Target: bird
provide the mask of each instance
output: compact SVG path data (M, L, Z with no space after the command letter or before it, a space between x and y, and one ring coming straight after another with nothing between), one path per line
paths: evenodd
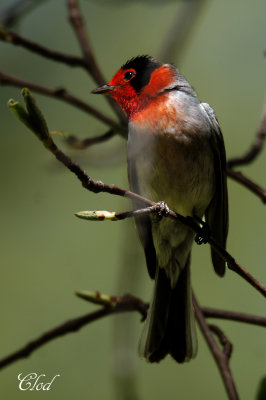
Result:
M128 118L127 158L130 189L138 194L162 205L163 210L170 209L186 217L191 217L198 220L203 218L212 237L225 249L228 231L228 197L226 171L226 158L224 142L220 127L213 109L210 105L199 100L193 88L174 65L162 62L148 55L141 55L131 59L124 64L113 77L109 83L94 89L92 93L109 95L118 103ZM198 348L192 297L190 270L190 256L195 234L193 230L179 221L164 216L146 215L135 218L136 227L145 254L148 273L155 282L152 300L149 307L139 344L139 355L149 362L159 362L169 354L178 364L191 360L196 356ZM225 275L226 262L211 247L211 256L214 269L219 276ZM143 204L133 200L133 209L143 208Z

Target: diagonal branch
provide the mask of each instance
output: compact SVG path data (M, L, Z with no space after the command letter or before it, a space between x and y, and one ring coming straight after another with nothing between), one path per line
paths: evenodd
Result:
M195 222L193 218L189 217L185 217L169 209L163 202L155 203L147 199L140 197L142 196L135 197L136 193L128 191L123 196L143 201L148 205L144 208L131 211L122 212L98 211L81 211L74 214L79 218L88 220L99 221L107 220L112 221L116 221L128 218L137 217L152 214L156 214L161 217L164 216L168 216L174 219L178 219L182 223L194 230L197 235L196 242L201 245L201 243L197 241L197 238L204 238L205 243L209 243L222 258L227 262L228 268L235 272L249 283L265 297L266 297L266 287L262 284L243 267L222 247L211 236L205 237L204 232L204 225L202 222L203 228ZM162 204L164 204L165 209L162 209Z
M231 343L224 333L218 326L211 324L209 324L209 328L218 338L223 348L223 352L229 361L230 358L232 354L233 347Z
M0 71L0 84L24 88L24 86L36 92L52 97L59 99L80 109L93 116L116 130L116 131L121 132L121 127L118 123L87 103L71 94L66 89L60 88L55 89L35 84L28 81L22 80L13 76L8 75Z
M33 352L45 344L53 340L66 334L75 332L90 323L108 315L124 312L133 311L139 312L142 316L146 315L147 305L137 298L130 295L126 295L122 297L113 297L109 305L107 305L99 310L74 319L72 319L46 332L39 337L33 340L18 350L1 360L0 361L0 369L4 368L18 360L28 357Z
M21 348L1 360L0 361L0 370L20 359L28 357L39 348L57 338L67 334L76 332L88 324L99 319L112 314L124 312L131 312L136 311L140 313L142 320L146 318L148 308L148 304L144 302L139 298L128 294L121 297L104 295L97 292L89 292L77 292L76 294L80 297L92 303L103 306L101 309L67 321L60 325L44 333ZM262 326L266 326L266 318L258 317L246 314L238 313L234 312L203 307L200 312L207 317L212 317L228 319L236 321L246 322Z
M68 4L69 10L69 17L72 24L75 29L78 38L83 52L83 57L79 57L56 51L50 49L40 45L37 43L22 37L14 32L11 32L3 28L0 28L0 40L14 45L21 46L39 55L64 64L74 67L78 66L86 69L97 83L97 84L101 85L107 82L106 81L98 65L93 54L89 41L84 28L84 23L78 5L78 1L74 0L70 0ZM126 133L125 128L127 124L127 120L124 114L118 105L110 97L105 97L110 104L119 118L120 122L122 125L122 130L120 127L120 132ZM81 103L78 107L84 109ZM32 90L34 90L32 86Z
M15 33L2 28L0 28L0 40L15 45L20 46L37 54L44 57L48 58L52 60L66 64L70 66L76 67L76 66L85 68L86 66L85 60L83 58L67 54L57 51L55 51L40 45L37 43L27 39Z
M102 85L106 83L106 80L103 75L97 63L92 50L88 36L85 30L84 23L82 15L80 11L79 4L78 0L68 0L69 19L75 31L81 47L83 54L85 64L88 71L94 79L98 85ZM122 126L127 126L127 119L122 111L115 101L110 97L105 97L112 107L119 118Z
M227 175L234 180L243 185L260 198L265 205L266 201L266 190L265 190L253 181L248 178L239 171L234 171L233 169L227 168Z
M239 171L234 171L233 168L240 165L245 165L250 163L256 159L261 152L263 148L264 143L266 139L266 104L265 102L263 109L261 118L257 132L249 150L243 156L239 157L235 157L228 160L227 165L227 175L247 188L259 197L260 197L263 203L266 204L266 190L261 187L253 181L248 178Z
M197 320L201 331L215 360L218 367L224 383L228 396L230 400L237 400L239 399L230 368L229 363L228 355L224 351L220 349L215 340L201 310L199 305L193 295L193 302L195 314Z
M262 284L251 274L234 259L229 252L228 252L223 248L215 241L214 241L212 237L210 237L208 241L208 242L215 250L227 263L228 268L236 273L249 283L265 297L266 297L266 287Z
M108 140L114 136L114 130L110 129L112 130L108 130L105 134L95 137L91 137L80 140L74 136L70 135L72 136L67 137L66 142L69 146L73 148L82 150L95 144L98 144Z
M242 165L248 164L255 160L255 158L259 155L263 148L264 142L266 139L266 102L264 105L260 122L259 127L255 136L254 140L246 154L240 157L231 158L227 163L228 168L233 168L237 166Z
M67 5L68 6L69 18L81 47L83 55L85 66L87 70L91 75L95 81L98 85L102 85L106 83L106 80L103 75L98 64L97 63L93 53L91 45L87 34L85 30L84 23L82 15L80 11L79 4L78 0L68 0ZM110 96L105 97L115 112L124 128L127 124L127 119L121 109L117 104Z
M95 181L90 177L75 163L67 156L54 144L50 146L46 146L56 157L61 162L76 175L81 182L83 187L95 193L104 192L114 195L116 195L132 199L137 200L150 207L148 210L141 210L144 214L154 212L154 207L158 204L133 192L118 187L114 185L107 185L100 181ZM249 283L265 297L266 297L266 287L262 284L243 267L223 248L210 236L207 241L215 250L228 264L228 268L235 272ZM185 217L171 210L170 210L168 214L170 218L176 219L193 229L198 235L201 235L202 228L190 217ZM119 219L123 219L134 216L134 212L120 213L118 220Z
M78 1L76 0L68 0L67 4L68 8L69 15L69 19L75 32L80 45L81 49L83 53L84 62L88 71L92 76L95 80L97 84L102 85L106 83L106 80L103 75L97 63L93 54L92 50L87 34L85 30L83 18L80 11Z

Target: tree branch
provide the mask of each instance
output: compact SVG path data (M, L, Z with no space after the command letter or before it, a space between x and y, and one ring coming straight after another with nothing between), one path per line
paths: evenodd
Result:
M123 191L125 192L124 196L142 201L147 205L147 207L131 211L121 212L99 211L81 211L74 214L79 218L88 220L99 221L107 220L112 221L116 221L128 218L137 217L154 213L160 217L167 216L178 220L185 225L190 227L197 234L196 241L197 242L197 238L204 238L205 242L204 243L208 242L223 259L227 262L228 268L232 270L253 286L257 290L266 298L266 287L262 284L254 277L231 256L229 252L228 252L215 241L211 236L205 237L204 232L204 224L202 221L203 229L190 217L185 217L173 211L168 209L166 214L162 213L161 204L164 202L155 203L147 199L140 196L136 197L136 193L128 191ZM109 190L108 184L106 189ZM116 190L121 189L116 187ZM116 194L120 195L124 194L118 194L118 191Z
M74 319L72 319L46 332L39 337L33 340L20 349L11 354L0 361L0 370L20 359L26 358L33 352L45 344L57 338L66 334L75 332L90 323L108 315L124 312L133 311L138 311L142 316L146 315L147 305L137 298L130 295L126 295L122 297L112 297L109 304L99 310Z
M208 241L209 243L222 258L227 262L228 268L235 272L245 280L249 283L265 297L266 297L266 287L262 284L255 278L243 267L233 258L229 252L228 252L210 237Z
M78 66L86 69L93 78L97 84L101 85L107 82L106 81L95 59L87 36L84 27L83 19L79 9L78 0L69 0L68 2L69 18L74 28L80 44L83 54L83 58L52 50L30 40L26 39L15 33L7 31L6 29L0 28L0 40L15 45L21 46L37 54L55 61L63 63L70 66ZM127 119L120 108L114 100L107 96L106 99L114 110L119 119L122 126L119 131L125 134L125 128L127 124ZM94 116L99 111L91 107L91 111L88 111ZM81 103L78 107L84 110L84 104ZM23 85L22 87L27 86L34 90L36 89L29 85ZM78 105L73 103L72 103L74 105Z
M247 188L261 199L264 204L266 203L266 191L254 182L245 176L240 172L238 171L234 171L233 169L227 168L227 175L237 182L240 183Z
M98 64L97 63L92 50L88 36L85 30L83 18L79 8L79 4L78 0L68 0L67 4L68 6L69 19L75 32L81 48L83 54L85 66L87 70L91 75L95 81L98 85L102 85L107 82L102 73ZM121 109L115 101L111 97L107 96L106 98L118 117L123 127L127 126L127 119Z
M228 362L230 358L232 353L233 347L231 343L228 339L224 333L218 326L211 324L209 324L209 327L212 332L217 336L223 348L223 352L228 360Z
M195 314L197 320L201 331L216 362L223 380L227 393L230 400L238 400L239 398L233 379L229 364L229 360L226 354L220 349L215 340L201 310L194 296L193 297L193 302Z
M66 138L66 141L69 146L73 148L82 150L95 144L98 144L108 140L112 137L114 136L114 132L112 129L105 133L105 134L95 137L91 137L81 140L72 135Z
M86 66L85 62L83 58L67 54L57 51L55 51L40 45L37 43L27 39L15 33L2 28L0 28L0 40L10 44L20 46L35 53L39 55L57 62L60 62L73 67L81 67L85 68Z
M97 84L102 85L106 83L106 80L103 75L94 57L88 37L85 31L84 23L83 18L80 11L78 1L76 0L68 0L67 4L68 8L69 18L71 24L75 32L81 48L83 55L85 67L95 80Z
M231 158L227 163L228 168L233 168L237 166L242 165L248 164L255 160L255 158L259 155L263 148L264 142L266 138L266 102L264 105L260 122L259 127L256 134L253 142L251 145L249 150L243 155L244 156Z
M61 336L78 331L80 329L84 326L92 322L111 314L125 312L130 312L135 311L139 312L143 321L146 317L149 304L144 302L139 298L128 294L121 297L104 295L97 292L90 292L86 291L75 293L82 299L101 306L102 308L96 311L74 319L69 320L58 326L44 333L21 348L1 360L0 361L0 370L20 359L28 357L36 350L47 343ZM240 313L222 310L218 310L210 308L202 307L201 312L202 318L206 317L211 317L249 323L262 326L266 326L266 318ZM195 311L197 319L202 322L196 308ZM208 335L210 334L208 326L205 320L205 328L208 329Z
M253 181L248 178L239 171L234 171L233 168L240 165L245 165L250 163L255 160L262 151L266 136L266 104L265 102L263 109L259 127L256 133L254 140L249 149L243 156L239 157L235 157L228 160L227 165L227 175L250 190L260 198L265 205L266 202L266 190L261 187Z
M201 307L201 309L203 313L206 318L213 318L229 320L239 322L251 324L266 327L266 317L257 316L249 314L224 310L215 309L207 307Z
M55 89L35 84L28 81L22 80L13 76L8 75L0 71L0 84L24 88L24 86L38 93L58 99L59 99L78 108L78 109L82 110L115 129L116 131L121 132L122 128L118 123L87 103L71 94L67 90L63 88L59 88Z

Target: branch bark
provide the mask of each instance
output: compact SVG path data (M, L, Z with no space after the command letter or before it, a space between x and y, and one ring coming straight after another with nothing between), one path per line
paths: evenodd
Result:
M9 43L16 46L20 46L34 53L54 61L63 63L70 66L75 67L81 67L85 68L86 66L85 60L83 58L52 50L33 41L22 37L14 32L6 30L7 29L0 28L0 40L5 41L3 42Z
M75 32L81 48L85 65L86 68L97 84L101 86L107 82L94 56L90 42L87 34L85 30L84 21L82 15L80 11L79 4L78 0L68 0L67 4L68 6L69 19ZM121 109L118 105L111 97L107 96L106 98L118 117L123 128L127 126L127 119Z
M264 317L248 314L246 313L236 312L224 310L215 309L207 307L201 307L201 309L203 313L206 318L213 318L222 319L240 322L245 323L247 323L259 326L266 327L266 317Z
M115 129L117 132L122 132L121 125L98 110L82 100L73 95L63 88L51 88L35 84L28 81L22 80L13 76L3 73L5 72L0 71L0 85L6 85L13 86L22 88L26 87L38 93L58 99L59 99L78 108L78 109L82 110Z
M34 351L53 340L69 333L73 333L90 323L104 317L115 313L130 312L136 311L140 313L142 320L146 318L148 307L149 305L138 298L129 294L119 297L102 295L97 292L90 293L90 297L82 292L77 292L78 296L88 301L102 306L101 309L67 321L60 325L44 333L13 353L0 360L0 370L19 360L30 356ZM249 323L261 326L266 326L266 318L240 313L204 307L200 308L197 303L194 303L196 317L200 325L209 339L211 334L210 329L207 324L204 317L209 318L230 319L230 320ZM213 346L217 354L218 349L213 337L209 346Z
M218 338L223 349L223 352L228 360L228 362L232 354L233 347L231 343L224 333L218 326L212 324L208 324L209 328Z
M227 354L225 354L223 350L220 349L215 340L201 310L197 300L193 296L193 302L195 313L195 315L202 333L215 360L220 372L223 381L229 398L231 400L239 400L239 398L233 379L229 364L229 360Z
M71 136L67 137L66 141L70 147L82 150L95 144L98 144L108 140L112 137L113 137L115 133L112 129L105 133L105 134L95 137L91 137L81 140L75 137L76 136Z
M45 344L57 338L66 334L75 332L90 323L111 314L132 311L136 311L140 313L142 317L146 315L147 305L137 298L129 294L119 298L114 296L109 306L107 305L99 310L74 319L69 320L58 326L44 333L21 348L0 361L0 370L20 359L27 358L36 350Z
M249 150L242 156L229 159L227 163L227 175L250 190L260 198L265 205L266 202L266 190L261 187L252 180L248 178L241 172L232 170L237 166L249 164L255 160L261 152L263 148L266 137L266 102L263 107L262 115L260 120L259 127L256 133L252 144L251 145Z
M260 198L265 205L266 201L266 190L265 190L253 181L248 178L239 171L234 171L233 169L227 168L227 175L234 180L244 186Z
M250 147L250 148L243 156L231 158L228 162L228 164L227 162L228 168L233 168L240 165L245 165L250 163L254 161L260 153L262 151L264 143L266 139L266 102L263 107L262 115L260 120L259 127L257 131L253 142Z

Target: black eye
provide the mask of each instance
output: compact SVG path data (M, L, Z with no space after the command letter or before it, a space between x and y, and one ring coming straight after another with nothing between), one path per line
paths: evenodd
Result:
M132 71L127 71L124 75L124 79L128 81L136 74Z

